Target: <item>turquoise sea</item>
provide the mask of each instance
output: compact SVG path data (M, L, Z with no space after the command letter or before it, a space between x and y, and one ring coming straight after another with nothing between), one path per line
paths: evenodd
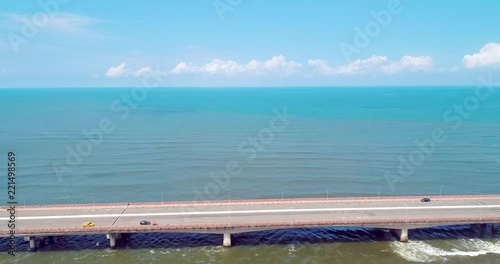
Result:
M282 88L176 88L134 89L130 88L0 89L0 158L12 150L18 156L17 199L19 204L49 204L240 199L291 197L470 194L499 194L500 185L500 88L454 87L286 87ZM410 234L410 243L399 243L385 231L356 228L328 228L268 231L236 235L231 249L220 248L220 236L178 234L134 235L129 245L118 250L109 250L104 236L69 237L36 253L28 252L26 242L19 241L19 256L0 255L0 263L387 263L500 263L500 235L479 226L457 226L417 230ZM240 170L228 176L228 165L237 165ZM8 239L0 239L0 245L6 253ZM0 174L7 171L6 163L0 162ZM0 198L0 203L7 204L7 191ZM6 189L7 179L0 183Z

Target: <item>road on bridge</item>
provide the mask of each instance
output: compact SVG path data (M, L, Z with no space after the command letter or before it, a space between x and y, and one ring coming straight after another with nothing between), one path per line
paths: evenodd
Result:
M95 228L105 227L112 231L120 228L137 226L139 232L142 227L138 224L143 220L150 221L158 226L178 230L183 228L219 226L232 227L266 227L273 223L287 223L291 226L302 223L308 223L312 226L316 225L324 225L329 222L355 226L370 226L369 222L374 226L380 226L384 223L405 220L414 223L432 223L427 226L438 225L443 225L454 219L458 222L468 218L500 219L500 196L443 196L441 197L431 197L431 202L425 203L420 201L420 197L372 197L350 198L308 199L217 201L198 203L183 202L175 203L148 203L80 205L36 206L18 207L16 211L16 230L22 234L22 230L37 229L55 229L82 228L82 223L89 221L95 223ZM7 222L9 218L9 212L4 209L0 216L0 220ZM2 233L8 232L7 225L2 225ZM84 229L92 233L92 227Z

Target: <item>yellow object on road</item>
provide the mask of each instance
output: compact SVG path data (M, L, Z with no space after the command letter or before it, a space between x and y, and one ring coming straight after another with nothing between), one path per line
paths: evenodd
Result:
M92 222L84 222L83 225L83 227L93 227L96 225Z

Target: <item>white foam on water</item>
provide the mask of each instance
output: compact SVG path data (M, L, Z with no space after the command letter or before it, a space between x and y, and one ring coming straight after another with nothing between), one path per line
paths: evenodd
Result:
M75 261L77 261L85 259L90 255L92 255L92 253L88 253L86 254L82 254L84 255L77 256L72 259Z
M457 247L450 250L447 250L436 247L422 241L411 241L407 243L395 242L391 243L391 246L394 252L408 261L417 262L422 262L422 263L449 259L447 258L458 256L474 257L487 254L500 254L500 240L493 241L486 241L479 239L467 239L465 240L457 240L456 243ZM461 248L461 250L456 248Z
M472 250L476 252L486 252L482 254L492 253L495 254L500 254L500 240L497 239L493 241L486 241L479 239L467 239L465 240L460 240L461 245L466 247L468 249Z
M419 241L410 241L407 243L395 242L391 243L391 247L396 254L408 261L417 262L428 262L435 261L439 259L435 254L428 254L436 249L435 248L423 242Z
M289 256L291 254L295 254L293 253L297 251L297 249L296 249L294 244L290 245L292 246L289 246L288 250L289 254L288 252Z
M209 246L204 246L203 248L202 246L202 251L208 254L212 254L224 252L224 250L225 250L223 246L215 246L217 247Z

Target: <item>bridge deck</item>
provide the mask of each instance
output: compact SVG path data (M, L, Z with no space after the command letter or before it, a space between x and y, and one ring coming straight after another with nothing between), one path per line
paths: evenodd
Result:
M240 232L278 228L324 226L353 226L399 228L410 228L467 223L479 223L500 222L500 195L484 196L452 196L430 197L432 201L428 203L420 202L421 197L372 197L316 199L252 200L199 202L112 204L35 206L16 206L16 235L86 234L122 232L206 232L215 233ZM0 220L7 222L9 216L8 207L2 207ZM6 224L1 226L0 235L5 236L10 234ZM144 226L138 225L141 220L147 220L158 225ZM88 221L94 222L96 227L82 227L82 223Z

